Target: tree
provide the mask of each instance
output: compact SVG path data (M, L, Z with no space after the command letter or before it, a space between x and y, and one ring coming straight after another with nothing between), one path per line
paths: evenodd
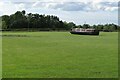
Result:
M11 29L18 29L27 28L25 27L29 24L28 23L26 20L22 19L14 21L11 25Z
M6 29L9 27L10 21L9 16L7 15L3 15L2 18L3 28L7 28Z
M15 29L14 28L16 29L19 28L26 28L26 23L28 22L26 16L25 15L25 11L23 10L22 12L18 11L14 14L10 15L10 23L9 28Z
M103 28L103 31L108 32L109 32L109 30L110 28L108 24L105 24Z
M109 28L110 26L109 31L116 31L117 29L117 25L116 25L112 23L113 24L109 24Z
M94 29L102 31L102 30L105 31L118 31L116 30L120 29L118 26L119 25L116 25L112 23L113 24L109 24L101 25L102 24L90 26L89 24L79 25L76 26L76 24L72 22L68 22L60 20L59 17L52 15L36 14L38 13L34 14L30 13L26 15L26 11L24 10L22 11L18 11L13 14L9 15L11 16L5 15L1 16L3 25L4 30L5 29L20 29L24 28L31 29L33 28L37 30L37 29L41 28L39 29L44 29L48 28L46 29L56 30L60 29L61 30L70 30L72 28L94 28Z
M104 26L99 24L98 26L97 24L97 29L96 30L102 31Z
M22 12L22 13L25 17L26 12L24 9Z
M83 26L81 25L76 26L79 28L83 28Z
M2 29L7 29L7 25L5 21L2 21Z
M83 28L88 29L86 28L90 28L90 25L88 24L83 24Z

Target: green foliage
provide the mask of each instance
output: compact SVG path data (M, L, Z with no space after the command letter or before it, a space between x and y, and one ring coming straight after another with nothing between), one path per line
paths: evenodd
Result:
M85 24L84 23L83 28L88 29L86 28L90 28L90 25L89 24Z
M3 29L25 29L23 28L30 29L36 29L36 30L41 28L45 30L46 27L46 29L55 30L70 30L72 28L93 28L97 30L104 31L109 31L109 32L113 31L117 31L119 27L117 25L113 24L97 25L90 26L89 24L77 25L76 24L72 22L68 22L64 21L64 22L60 20L57 16L50 15L46 15L42 14L44 15L40 14L42 15L35 13L37 14L28 13L27 15L25 10L22 11L17 11L16 13L9 16L7 15L3 15L2 17L3 25Z
M8 15L3 15L2 18L2 29L7 29L9 26L9 20L10 20Z
M7 29L7 25L5 21L2 21L2 29Z
M40 28L51 28L52 29L59 28L63 29L61 28L65 29L64 23L62 21L61 22L57 16L50 15L52 16L48 15L47 16L43 15L29 13L27 15L26 12L23 10L24 11L17 11L16 13L9 16L3 15L2 17L4 22L5 20L7 28L8 29L15 29L30 28L37 28L35 29ZM5 29L4 27L3 29ZM7 24L8 23L10 24Z
M22 28L26 28L27 24L28 26L28 21L27 21L23 19L19 19L21 20L17 20L12 23L10 27L12 28L10 29L17 29Z

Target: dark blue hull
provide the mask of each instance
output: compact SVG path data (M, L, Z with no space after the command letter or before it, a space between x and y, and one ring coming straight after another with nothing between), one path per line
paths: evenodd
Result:
M99 31L93 32L74 32L72 31L69 33L73 34L86 35L99 35Z

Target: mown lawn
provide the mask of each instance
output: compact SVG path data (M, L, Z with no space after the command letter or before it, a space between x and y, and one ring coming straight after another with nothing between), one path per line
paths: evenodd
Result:
M3 57L3 78L117 78L118 76L118 33L116 32L107 33L103 32L100 33L100 36L93 36L77 35L73 35L68 32L4 32L3 35L10 35L8 36L4 36L3 39L2 43ZM19 35L20 36L15 36L15 35Z
M0 79L2 79L2 37L0 37ZM3 32L0 32L0 36L2 33Z

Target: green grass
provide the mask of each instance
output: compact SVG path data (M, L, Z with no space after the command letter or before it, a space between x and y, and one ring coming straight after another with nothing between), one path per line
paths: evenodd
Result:
M3 78L117 78L118 76L118 33L116 32L106 33L102 32L101 31L100 36L93 36L77 35L73 35L68 32L5 32L2 34L7 35L26 35L29 37L3 37Z
M2 79L2 37L0 37L0 79ZM0 32L0 36L2 33L3 32Z

